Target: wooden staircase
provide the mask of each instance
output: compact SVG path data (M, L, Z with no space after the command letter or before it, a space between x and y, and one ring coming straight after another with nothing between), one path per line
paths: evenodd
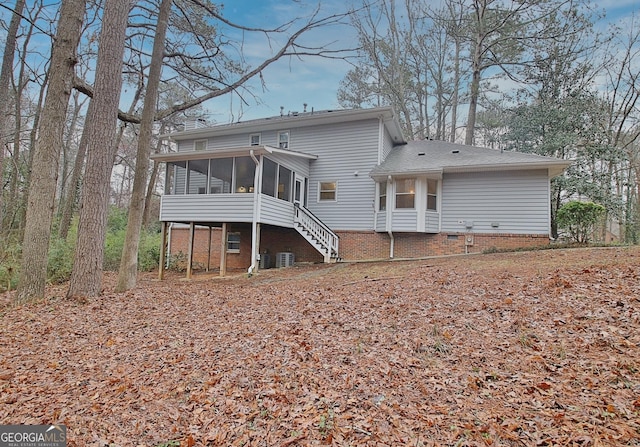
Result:
M338 251L339 237L327 226L307 209L296 204L294 216L294 227L317 251L323 255L325 264L338 261Z

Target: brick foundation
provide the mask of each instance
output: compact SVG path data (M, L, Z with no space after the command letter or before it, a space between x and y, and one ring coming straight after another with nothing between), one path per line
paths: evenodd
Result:
M394 258L415 258L480 252L491 249L509 249L538 247L550 244L548 235L495 234L479 234L445 233L435 234L401 233L394 233ZM364 232L338 232L340 239L340 254L343 260L385 259L389 257L390 251L390 237L387 233ZM472 242L467 247L466 242L467 237L472 237Z
M548 235L494 234L479 234L445 233L436 234L394 233L394 258L414 258L480 252L492 249L512 249L544 246L549 244ZM269 255L270 261L269 267L275 267L275 254L281 252L293 252L296 262L318 263L323 261L323 257L293 229L261 225L260 253ZM337 231L340 238L340 258L345 261L388 259L390 252L390 236L386 233L378 233L371 231ZM194 269L203 269L207 267L207 258L209 243L209 233L211 233L211 250L209 258L209 268L218 269L220 264L221 228L216 228L196 227L194 239ZM227 253L227 268L231 270L249 268L251 253L251 224L228 224L228 232L241 232L240 253ZM170 249L173 260L180 251L183 267L188 251L189 228L178 227L171 230ZM471 245L466 245L466 237L473 237Z

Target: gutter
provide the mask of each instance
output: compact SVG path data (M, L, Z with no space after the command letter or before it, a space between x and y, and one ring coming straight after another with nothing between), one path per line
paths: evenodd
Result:
M392 213L389 208L390 202L389 200L390 196L390 191L392 183L392 177L390 174L387 179L387 204L386 222L387 232L390 238L390 251L389 258L392 259L394 258L394 247L395 241L393 233L391 228L392 222Z
M254 203L252 223L252 237L251 260L251 264L246 273L250 276L256 271L257 255L258 250L257 241L258 238L257 233L257 228L258 214L260 207L259 201L261 192L260 171L260 162L256 157L253 149L250 150L250 155L256 166L254 177Z

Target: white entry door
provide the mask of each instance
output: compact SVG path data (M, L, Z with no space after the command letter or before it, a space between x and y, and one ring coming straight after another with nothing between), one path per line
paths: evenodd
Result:
M298 205L302 207L306 206L306 195L307 197L306 188L306 179L298 174L295 174L294 195L294 204Z

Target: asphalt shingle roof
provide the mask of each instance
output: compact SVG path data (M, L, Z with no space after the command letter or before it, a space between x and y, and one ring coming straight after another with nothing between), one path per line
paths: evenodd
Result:
M407 142L407 144L395 146L385 160L370 172L371 177L382 177L390 175L396 176L406 174L431 173L454 171L470 171L551 168L552 175L557 175L572 162L569 161L532 154L508 151L502 151L488 148L451 143L442 141L424 140Z

